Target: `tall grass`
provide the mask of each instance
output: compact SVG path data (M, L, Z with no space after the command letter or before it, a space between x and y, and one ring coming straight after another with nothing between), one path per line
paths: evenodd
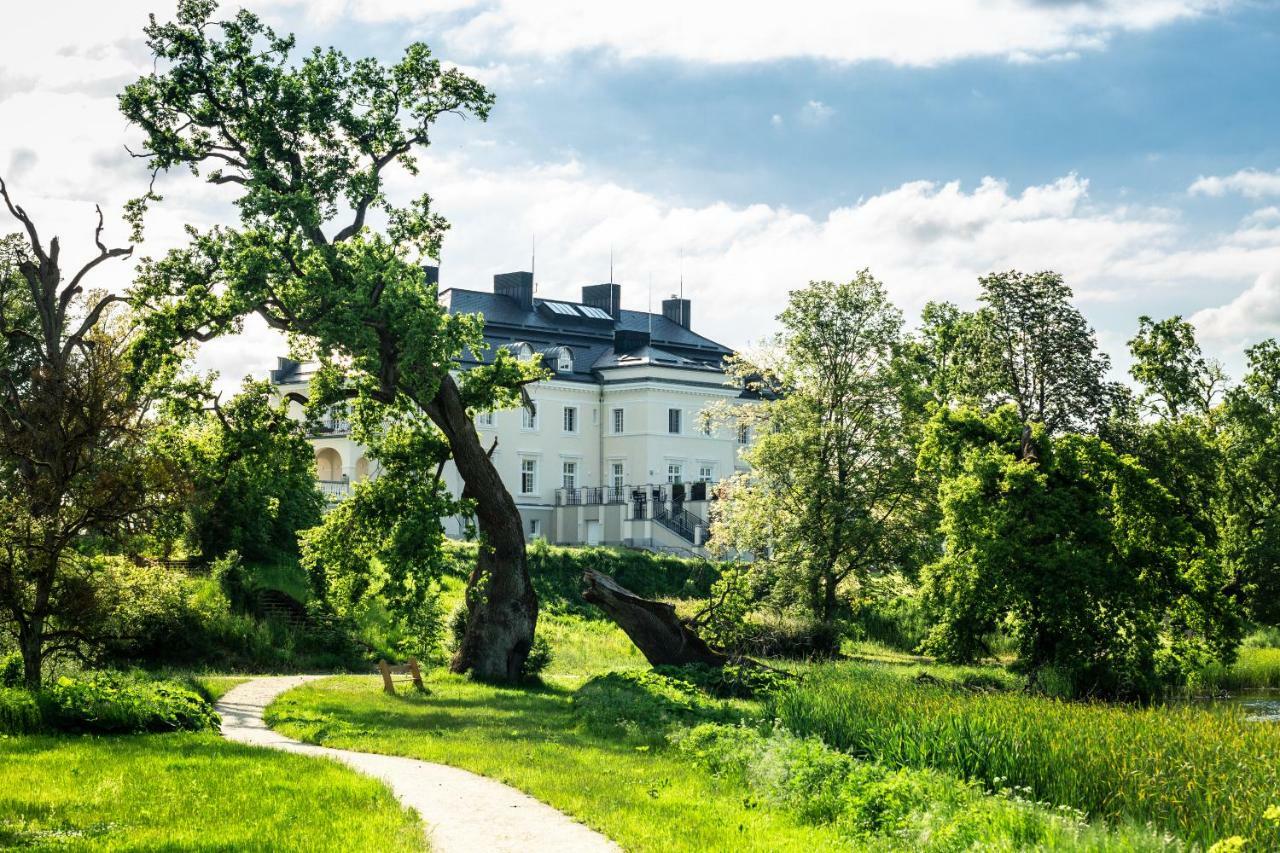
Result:
M906 681L873 664L818 667L800 686L776 695L769 710L791 731L820 737L827 743L892 766L942 768L991 787L1026 786L1037 799L1081 809L1094 817L1153 824L1186 840L1207 845L1230 835L1242 835L1266 850L1280 846L1280 828L1263 814L1280 800L1280 725L1247 722L1239 711L1167 707L1140 709L1063 702L1012 693L978 695L956 688Z
M1215 692L1257 689L1280 689L1280 648L1246 646L1240 649L1238 659L1230 666L1214 663L1197 673L1192 681L1192 689L1196 692Z

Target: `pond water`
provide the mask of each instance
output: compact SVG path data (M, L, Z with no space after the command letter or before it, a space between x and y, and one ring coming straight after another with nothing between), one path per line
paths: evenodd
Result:
M1247 720L1254 722L1280 722L1280 691L1255 691L1223 697L1193 700L1198 704L1211 707L1239 707L1245 714Z

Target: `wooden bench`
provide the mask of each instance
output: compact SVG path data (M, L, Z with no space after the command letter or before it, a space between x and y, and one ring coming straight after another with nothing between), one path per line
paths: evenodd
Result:
M409 657L407 663L402 665L392 665L384 660L380 660L378 665L383 679L384 692L391 695L396 695L394 676L403 676L399 680L406 683L412 683L416 690L423 693L427 692L422 679L418 663L414 657Z

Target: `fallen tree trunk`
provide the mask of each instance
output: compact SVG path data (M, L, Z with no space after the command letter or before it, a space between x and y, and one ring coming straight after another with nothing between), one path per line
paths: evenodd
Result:
M699 636L677 617L674 607L669 604L640 597L619 585L612 577L589 568L584 574L585 587L582 597L598 607L623 630L652 665L679 665L699 663L717 667L723 667L728 659L726 655L712 649Z

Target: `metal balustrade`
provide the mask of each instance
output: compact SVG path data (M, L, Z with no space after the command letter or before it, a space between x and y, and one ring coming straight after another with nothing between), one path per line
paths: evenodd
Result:
M555 490L555 505L560 506L582 506L633 503L638 509L650 503L655 505L671 503L680 504L689 501L714 500L715 483L706 482L678 484L647 484L621 486L560 488Z

